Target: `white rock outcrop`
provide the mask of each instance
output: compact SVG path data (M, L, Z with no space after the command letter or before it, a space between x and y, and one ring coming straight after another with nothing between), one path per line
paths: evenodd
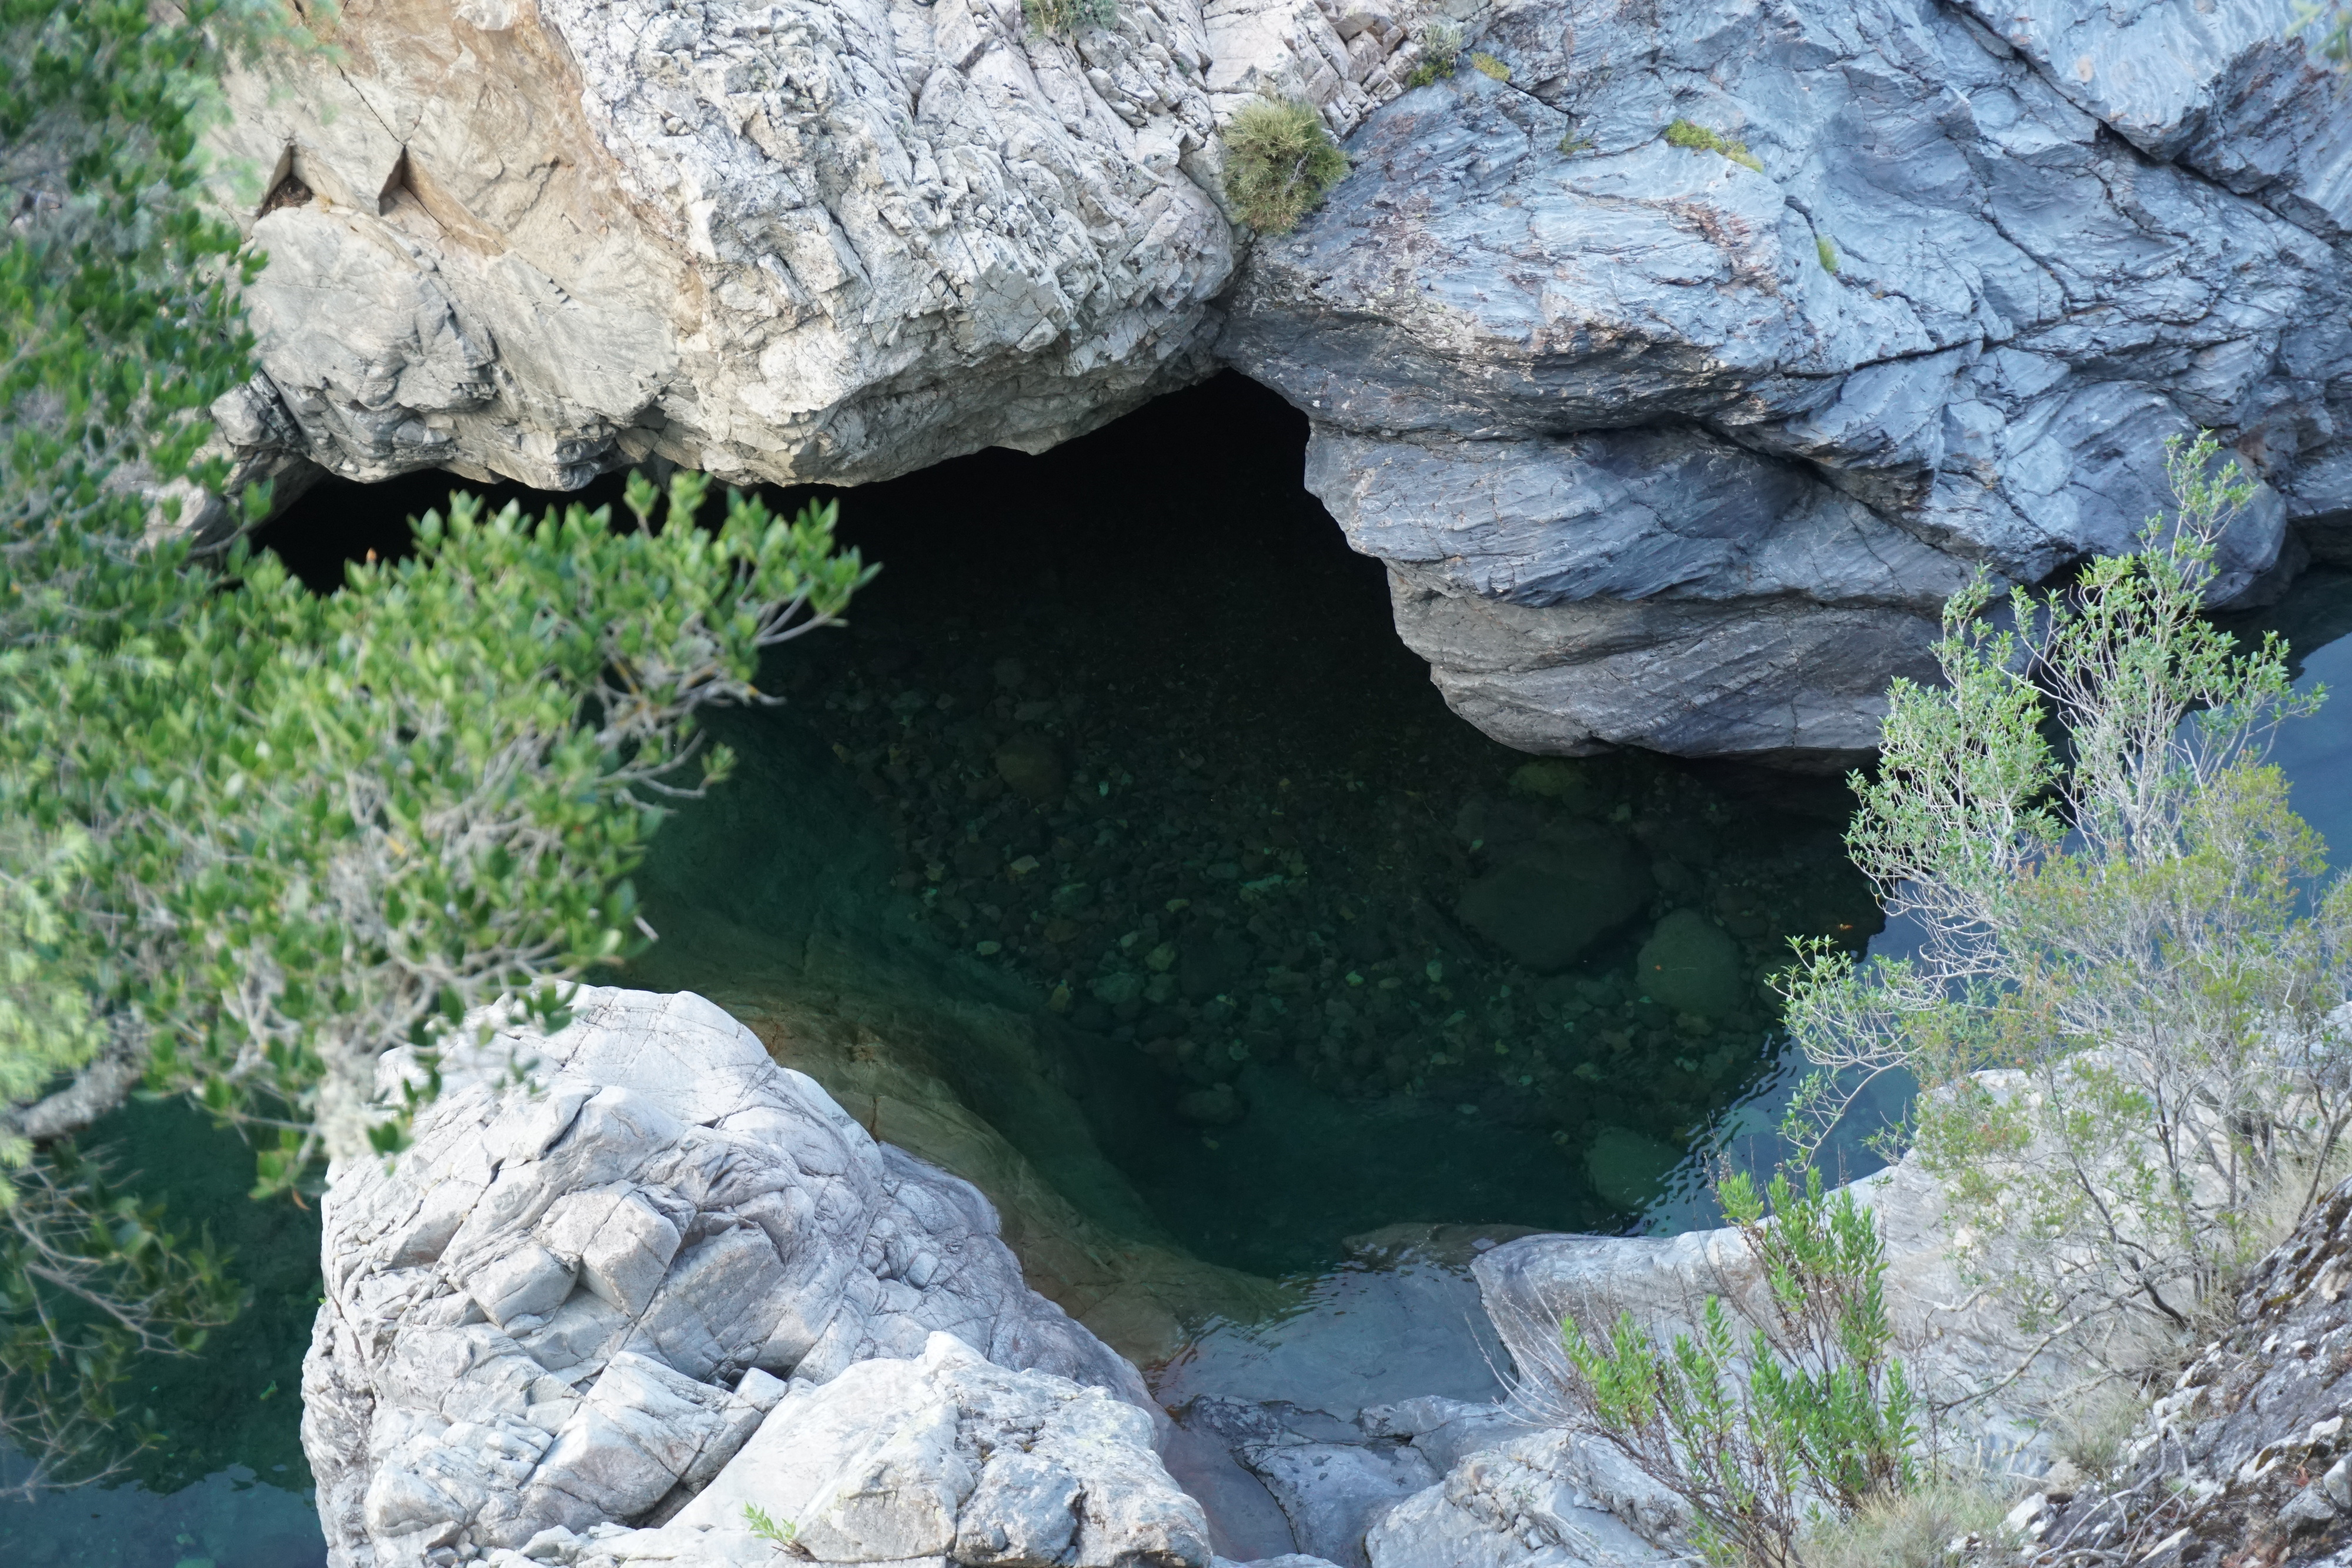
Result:
M1053 38L1028 24L1020 0L347 0L325 54L280 53L232 73L217 194L269 258L247 296L262 372L219 407L222 430L250 473L268 471L290 453L359 480L434 466L569 489L604 470L657 455L736 481L875 480L992 444L1041 451L1204 372L1236 249L1217 192L1217 119L1263 89L1311 98L1343 134L1398 88L1416 49L1387 8L1300 0L1126 0L1114 23Z
M2216 601L2259 600L2312 556L2352 560L2351 379L2352 104L2290 33L2291 0L1716 0L1660 9L1601 0L1123 0L1110 23L1049 37L1012 0L350 0L327 54L278 56L232 77L221 197L270 258L248 294L262 372L217 411L243 474L299 484L309 464L363 480L433 466L562 489L646 457L694 465L729 481L879 479L992 444L1040 451L1224 362L1283 392L1315 424L1307 476L1360 549L1390 562L1398 626L1465 718L1522 749L1574 754L1614 746L1805 762L1872 746L1889 675L1925 674L1940 601L1975 570L2023 583L2130 543L2164 496L2162 441L2200 425L2220 430L2266 487L2223 544ZM1241 254L1221 204L1219 125L1258 93L1307 99L1348 141L1355 171L1297 232ZM1418 91L1419 25L1444 13L1477 53Z
M1150 1401L1135 1370L1025 1285L978 1191L870 1137L806 1077L773 1066L750 1032L698 996L583 989L569 1027L545 1039L506 1034L448 1053L443 1092L416 1116L415 1145L391 1167L373 1162L336 1169L323 1204L325 1293L304 1375L304 1432L334 1568L397 1568L508 1550L544 1555L569 1532L612 1556L632 1523L725 1531L735 1500L757 1500L845 1561L877 1561L877 1541L923 1542L895 1558L1008 1564L1050 1495L1066 1504L1071 1563L1207 1564L1206 1524L1155 1458ZM675 1562L728 1562L721 1542ZM414 1061L387 1057L386 1090Z

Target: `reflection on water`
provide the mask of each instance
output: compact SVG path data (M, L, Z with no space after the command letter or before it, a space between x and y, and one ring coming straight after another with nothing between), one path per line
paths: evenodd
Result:
M156 1358L136 1369L122 1402L161 1429L162 1442L131 1460L124 1483L0 1502L0 1535L6 1563L100 1568L318 1568L326 1557L299 1442L300 1365L320 1294L317 1213L283 1199L257 1204L247 1197L255 1176L247 1146L181 1103L130 1104L100 1123L84 1145L105 1152L131 1189L168 1197L171 1222L185 1232L207 1231L229 1253L232 1274L251 1296L247 1309L194 1358ZM15 1477L0 1456L0 1482Z

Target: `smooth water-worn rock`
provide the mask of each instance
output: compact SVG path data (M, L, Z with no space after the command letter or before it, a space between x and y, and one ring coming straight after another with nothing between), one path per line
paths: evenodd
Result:
M1218 192L1217 120L1263 89L1307 98L1344 133L1398 87L1418 51L1388 8L1279 0L1127 0L1112 24L1055 38L1030 24L1019 0L347 0L327 54L277 50L232 72L216 195L269 258L246 298L259 340L260 375L220 408L223 434L256 475L296 455L362 480L436 465L557 489L653 455L737 480L877 479L993 444L1042 450L1202 372L1236 252Z
M2352 109L2294 40L2289 0L2214 8L2193 0L2040 0L2020 6L1887 0L1720 0L1660 8L1598 0L1504 0L1472 32L1509 77L1466 70L1381 109L1349 143L1356 172L1294 235L1256 246L1218 352L1310 413L1307 478L1360 549L1390 561L1397 621L1459 713L1516 747L1570 754L1616 742L1685 753L1811 758L1872 746L1888 675L1923 674L1939 602L1979 568L2000 582L2036 582L2085 553L2120 551L2165 501L2163 441L2216 427L2267 486L2222 539L2217 601L2259 597L2297 558L2288 528L2333 538L2352 496L2352 461L2335 390L2352 364L2342 238L2351 208Z
M1155 1562L1206 1563L1205 1537L1178 1529L1187 1506L1154 1458L1150 1399L1135 1370L1024 1283L986 1200L971 1186L874 1140L806 1077L774 1066L751 1033L699 997L585 988L568 1028L545 1039L506 1031L446 1053L443 1092L416 1115L414 1145L390 1167L373 1162L336 1169L323 1204L325 1293L304 1375L304 1435L335 1568L391 1568L467 1548L525 1548L545 1530L584 1532L670 1512L712 1484L781 1411L856 1409L849 1394L816 1394L869 1362L900 1368L860 1376L923 1380L941 1415L929 1427L844 1432L835 1469L865 1451L890 1455L907 1487L934 1486L957 1521L989 1476L938 1445L1003 1442L988 1421L1036 1424L1023 1410L1084 1411L1076 1448L1095 1457L1064 1478L1107 1510L1093 1529L1103 1541L1157 1541ZM395 1053L385 1067L386 1092L416 1066Z

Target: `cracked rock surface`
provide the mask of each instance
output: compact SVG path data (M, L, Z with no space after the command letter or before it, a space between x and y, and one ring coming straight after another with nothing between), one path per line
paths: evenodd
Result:
M1398 88L1418 48L1386 8L1309 0L1126 0L1114 25L1053 38L1030 27L1018 0L347 0L328 56L284 53L232 72L216 198L247 225L269 264L247 294L262 372L218 409L222 432L248 473L271 472L289 454L363 481L435 465L560 490L614 467L660 456L735 482L879 479L994 444L1041 451L1204 372L1235 246L1218 198L1217 118L1264 89L1310 98L1342 135Z
M2165 500L2162 442L2202 425L2221 431L2265 486L2223 542L2216 602L2247 604L2278 590L2308 554L2352 561L2352 441L2338 430L2352 333L2342 248L2352 215L2352 104L2290 37L2294 0L1715 0L1668 6L1606 0L1124 0L1114 24L1049 37L1011 0L350 0L329 56L278 57L233 76L219 195L271 259L247 294L262 372L215 411L242 474L298 484L310 463L362 480L432 466L560 488L654 457L739 481L876 480L993 444L1042 451L1224 362L1279 390L1314 423L1307 476L1358 549L1388 561L1398 626L1465 717L1521 749L1573 755L1611 746L1820 763L1871 747L1890 674L1923 674L1940 601L1974 571L2026 584L2131 543ZM1220 124L1260 92L1307 99L1346 139L1355 171L1298 231L1242 252L1222 204ZM1444 10L1477 54L1413 91L1421 21Z
M2112 1560L2161 1568L2218 1568L2226 1564L2352 1564L2352 1183L2326 1194L2291 1237L2253 1269L2238 1299L2235 1324L2192 1362L2138 1423L2113 1475L2051 1488L2021 1502L2009 1520L2027 1544L2015 1561L2036 1564Z
M1388 560L1398 624L1458 712L1512 746L1568 755L1621 743L1684 753L1814 759L1874 745L1886 677L1923 674L1939 601L1972 572L2034 583L2087 553L2120 551L2165 501L2162 441L2201 425L2220 430L2267 486L2223 541L2216 601L2250 601L2296 569L2303 549L2342 549L2352 458L2336 417L2352 357L2343 255L2352 110L2293 41L2288 0L2216 7L2191 0L2028 0L2020 5L1892 0L1712 0L1696 6L1505 0L1473 37L1509 76L1467 69L1381 108L1349 144L1356 172L1294 235L1257 246L1218 348L1229 363L1278 389L1314 422L1307 476L1359 549Z
M720 1518L740 1491L844 1561L1020 1562L1015 1536L1055 1508L1071 1563L1206 1564L1206 1525L1156 1458L1150 1401L1136 1371L1024 1283L985 1199L971 1186L873 1140L809 1079L773 1065L751 1032L699 997L586 988L566 1030L543 1039L505 1035L449 1053L443 1092L416 1117L415 1143L391 1169L373 1162L336 1169L323 1205L325 1291L304 1375L304 1431L334 1568L383 1568L545 1548L574 1536L613 1557L628 1525L667 1523L665 1542L742 1522ZM747 1536L675 1561L719 1563L756 1542ZM387 1057L387 1091L404 1064Z

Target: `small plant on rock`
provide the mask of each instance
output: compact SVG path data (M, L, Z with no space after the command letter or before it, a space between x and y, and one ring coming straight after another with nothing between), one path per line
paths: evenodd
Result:
M1452 78L1457 68L1457 58L1464 42L1464 32L1458 24L1437 21L1425 24L1417 33L1417 41L1422 59L1407 78L1407 88L1417 89L1428 86L1444 78Z
M1665 139L1670 145L1686 150L1711 152L1759 173L1764 172L1764 165L1741 141L1730 139L1686 119L1678 118L1666 129Z
M1834 245L1827 236L1817 235L1817 256L1823 270L1833 276L1839 272L1839 256Z
M1475 69L1491 78L1507 84L1511 78L1511 68L1496 57L1484 51L1475 51L1469 56L1470 62Z
M1089 28L1106 28L1114 26L1118 18L1117 0L1023 0L1023 12L1034 33L1065 38Z
M1316 108L1302 101L1263 99L1243 107L1224 131L1226 193L1246 223L1264 234L1289 232L1349 172L1348 158L1329 136Z
M1745 1338L1736 1333L1721 1297L1709 1296L1692 1333L1664 1346L1627 1312L1604 1332L1569 1317L1559 1329L1566 1364L1553 1369L1570 1424L1601 1437L1692 1509L1694 1534L1707 1561L1798 1568L1800 1537L1821 1519L1843 1520L1916 1487L1915 1396L1892 1350L1892 1330L1883 1294L1884 1249L1874 1218L1844 1189L1828 1197L1818 1171L1807 1170L1801 1186L1777 1174L1761 1196L1744 1175L1727 1178L1717 1195L1748 1247L1762 1288Z
M791 1552L800 1553L796 1524L789 1519L780 1521L774 1519L757 1504L746 1503L743 1507L743 1514L751 1533Z

